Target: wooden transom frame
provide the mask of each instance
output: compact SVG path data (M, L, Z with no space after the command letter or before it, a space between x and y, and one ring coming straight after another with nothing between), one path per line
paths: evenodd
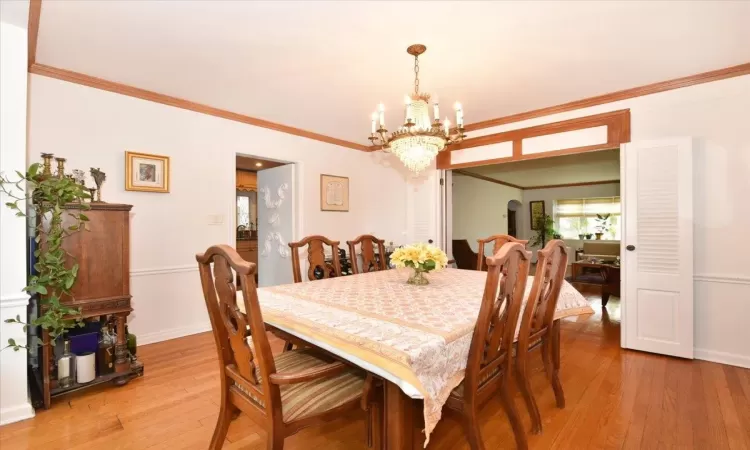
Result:
M615 111L513 130L467 139L459 144L452 146L439 154L436 160L438 169L456 169L525 160L551 157L579 153L619 148L621 144L630 142L630 109L624 109ZM607 126L607 138L605 143L527 154L523 154L523 140L530 138L567 132L587 129ZM512 156L451 164L451 152L500 143L512 142L513 146Z

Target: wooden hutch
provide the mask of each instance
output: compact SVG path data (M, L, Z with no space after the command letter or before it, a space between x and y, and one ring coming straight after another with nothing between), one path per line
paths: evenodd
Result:
M42 349L35 377L40 384L44 407L48 409L52 398L107 382L122 385L127 383L131 378L142 374L142 365L138 370L132 369L127 346L126 319L132 310L130 290L130 233L129 229L131 205L97 202L92 202L85 213L88 218L88 231L75 232L63 240L63 247L71 255L70 264L75 260L79 265L77 279L71 290L72 299L63 300L66 305L81 309L83 319L112 314L116 320L116 331L114 373L98 376L94 381L84 384L74 383L71 387L63 388L58 386L54 376L54 357L47 332L41 331ZM74 219L66 215L64 226L74 225ZM65 209L78 209L79 205L71 204Z

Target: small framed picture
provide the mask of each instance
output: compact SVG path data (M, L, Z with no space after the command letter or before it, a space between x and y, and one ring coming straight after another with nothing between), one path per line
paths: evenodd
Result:
M349 178L323 174L321 176L321 211L328 211L349 212Z
M543 230L545 225L544 226L545 218L545 201L532 201L529 203L530 207L530 221L532 230Z
M125 166L126 170L125 185L125 189L129 191L138 191L164 193L169 193L169 186L170 168L169 166L170 158L166 156L146 154L142 153L126 151L125 156Z

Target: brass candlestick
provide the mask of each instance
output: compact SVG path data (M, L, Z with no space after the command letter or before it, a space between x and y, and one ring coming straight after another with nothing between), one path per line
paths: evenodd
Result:
M53 158L54 155L50 153L41 153L41 156L43 160L43 168L42 177L44 178L48 178L52 176L51 166L51 162Z
M106 174L98 168L93 168L89 169L93 179L97 187L97 197L96 202L102 202L101 197L101 186L106 179Z
M56 174L58 178L63 179L65 176L64 170L65 171L64 165L67 159L63 158L54 158L57 162L57 174Z

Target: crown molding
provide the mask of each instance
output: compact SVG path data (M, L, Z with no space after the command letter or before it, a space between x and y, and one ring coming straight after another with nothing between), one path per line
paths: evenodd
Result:
M361 151L369 151L369 147L352 142L265 120L244 115L179 98L115 82L68 70L37 63L33 63L29 68L29 73L48 77L107 91L192 111L254 126L268 129Z
M482 175L462 169L454 169L453 172L466 176L476 178L485 181L503 185L522 190L532 190L556 188L574 187L583 186L598 185L620 183L620 179L612 180L594 181L549 185L527 186L522 186L503 181L492 177Z
M29 9L29 16L27 34L28 32L28 57L27 62L29 67L36 62L36 54L38 38L41 10L42 0L30 0Z
M465 131L468 132L549 115L595 106L686 87L750 74L750 63L742 64L721 69L655 83L587 98L554 106L538 109L465 125Z

